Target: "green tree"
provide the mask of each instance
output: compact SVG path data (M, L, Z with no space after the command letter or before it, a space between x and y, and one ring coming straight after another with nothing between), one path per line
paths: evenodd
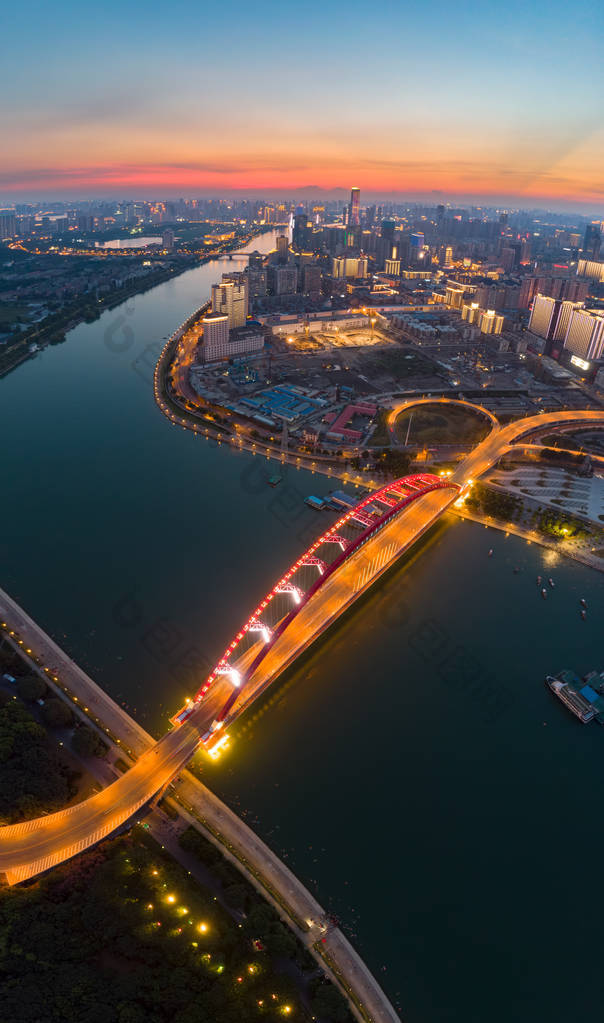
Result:
M311 1001L311 1008L314 1015L327 1018L334 1021L334 1023L345 1023L350 1017L348 1006L344 998L338 989L331 982L322 982L315 991Z
M52 728L68 727L72 722L73 718L72 712L62 700L58 698L51 698L45 704L42 712L45 723Z
M228 886L223 890L224 898L227 904L234 908L243 910L245 907L248 894L248 890L246 884L236 883Z
M107 750L106 746L95 730L86 724L82 724L74 732L72 743L73 750L81 757L104 756Z
M10 699L0 710L0 814L10 819L35 816L43 809L50 810L57 809L66 803L70 794L70 776L55 747L50 745L45 731L35 722L26 708L16 700Z
M267 947L269 952L275 955L289 957L294 956L297 950L297 943L292 933L281 923L276 923L272 928L266 938Z
M47 689L46 683L37 675L31 674L22 677L17 680L17 691L20 698L28 702L32 702L45 696Z

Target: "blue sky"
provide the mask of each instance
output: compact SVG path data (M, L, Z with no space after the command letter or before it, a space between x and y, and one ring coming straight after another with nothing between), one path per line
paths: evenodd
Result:
M0 194L40 191L133 189L167 191L292 188L313 184L329 189L357 181L365 191L413 193L440 190L452 194L560 197L602 205L603 126L602 121L604 20L600 3L534 5L467 3L461 7L435 0L422 4L310 2L304 8L265 0L254 4L229 1L220 4L114 2L92 8L62 0L50 6L25 1L7 19L0 85L11 101L0 111L0 127L11 144L0 162Z

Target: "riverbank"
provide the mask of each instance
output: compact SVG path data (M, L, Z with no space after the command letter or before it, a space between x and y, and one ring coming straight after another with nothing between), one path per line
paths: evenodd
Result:
M568 541L562 540L557 541L549 540L541 533L523 527L515 523L503 522L489 515L471 512L465 507L458 509L452 507L451 511L460 519L469 521L509 534L513 535L552 551L562 557L568 558L600 572L604 572L604 561L595 552L575 546L571 548Z
M23 901L25 913L30 898L45 898L47 890L78 890L78 878L85 875L93 880L119 847L128 850L142 846L151 860L140 873L158 888L166 889L166 879L192 914L204 917L204 944L216 964L225 950L224 970L240 973L240 954L231 962L227 949L245 943L239 951L249 958L252 941L263 945L254 973L271 976L271 990L281 992L282 1005L294 999L297 1011L304 1020L318 983L331 1004L337 1005L339 995L323 980L306 945L305 934L295 933L296 943L286 936L279 913L268 905L265 893L245 880L238 863L201 836L199 825L189 826L171 800L139 812L128 837L109 838L100 849L88 850L75 862L65 863L42 876L37 884L8 897ZM64 709L65 704L48 695L49 683L46 678L39 679L45 699L40 701L31 685L30 663L20 646L0 634L0 645L4 667L17 682L0 681L0 711L4 738L9 750L5 765L0 807L6 824L28 819L32 811L38 816L66 809L110 783L128 765L111 760L120 749L109 750L106 744L85 756L77 742L83 731L73 724L73 709L66 711L72 720L59 724L45 721L46 709L55 704ZM181 908L166 904L166 891L152 892L159 916L165 914L183 925ZM119 923L136 959L146 941L136 921L128 934L128 924ZM96 899L113 899L115 891L102 882L96 889ZM170 943L184 931L158 931L154 942L164 934ZM287 960L292 984L282 976L283 957ZM41 949L36 942L36 952L48 961L52 949ZM5 932L5 947L20 926L17 919L9 937ZM201 899L206 903L203 914L192 908ZM123 919L123 904L117 903L116 921ZM169 856L184 869L179 874L169 862ZM226 927L230 933L224 951L221 942ZM29 935L26 931L13 940L27 943ZM90 943L86 944L86 956L91 955ZM189 947L185 936L184 956Z
M396 1023L399 1018L369 971L343 934L330 926L326 913L310 893L264 842L203 784L185 769L173 784L168 802L190 825L198 828L230 858L271 903L346 996L356 1017L365 1023ZM154 745L154 740L87 675L61 649L6 593L0 591L0 626L7 641L28 658L33 669L64 698L70 700L73 709L91 721L114 746L114 757L127 756L131 762ZM51 657L52 665L45 663Z
M176 397L168 394L166 380L172 355L180 337L191 321L189 317L167 341L158 360L154 375L154 394L157 405L168 419L175 425L187 428L218 444L225 443L240 451L247 451L255 455L323 475L328 478L338 479L345 484L372 491L384 485L385 480L368 479L362 474L334 464L327 464L326 458L313 458L291 454L274 445L249 440L227 426L217 426L211 416L202 423L203 413L195 414L183 399L182 405L176 403ZM465 506L461 509L451 508L457 516L510 533L595 569L604 572L604 562L596 553L563 540L557 541L550 540L542 533L511 522L503 522L489 515L472 512ZM429 465L423 471L430 472Z
M84 322L91 323L98 319L104 311L113 309L135 296L146 293L164 282L171 280L190 270L204 265L249 243L267 231L263 228L222 243L201 257L192 255L178 256L173 265L147 275L135 284L117 288L109 294L100 298L92 297L81 298L21 333L15 343L0 353L0 379L36 354L50 344L60 344L66 333ZM37 347L30 351L32 345Z

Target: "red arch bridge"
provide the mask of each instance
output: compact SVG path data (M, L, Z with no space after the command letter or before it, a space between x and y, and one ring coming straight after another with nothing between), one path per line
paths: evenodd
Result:
M305 551L271 589L242 626L202 686L173 719L175 725L191 719L198 727L206 725L201 740L208 750L215 751L224 743L227 726L284 670L364 592L368 589L419 536L429 528L456 497L460 488L454 482L429 474L417 474L398 479L373 492L344 514Z

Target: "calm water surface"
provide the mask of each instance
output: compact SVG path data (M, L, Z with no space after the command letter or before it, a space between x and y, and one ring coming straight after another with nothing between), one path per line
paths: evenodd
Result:
M511 1020L590 1021L601 1018L603 1000L600 855L604 842L600 797L604 730L576 723L543 686L543 675L566 665L582 672L603 666L601 575L520 541L454 520L442 525L329 635L235 731L230 755L207 769L210 785L253 824L341 920L408 1023L503 1023ZM3 496L0 547L1 583L111 694L157 735L266 589L327 519L304 506L304 496L329 490L329 480L292 470L275 491L263 482L275 465L213 445L168 423L153 404L150 376L161 341L203 300L229 260L223 260L185 273L70 333L65 344L48 349L0 382ZM556 587L544 602L538 594L536 574L555 577ZM579 619L580 596L590 602L587 621ZM271 235L253 241L250 248L270 249Z

